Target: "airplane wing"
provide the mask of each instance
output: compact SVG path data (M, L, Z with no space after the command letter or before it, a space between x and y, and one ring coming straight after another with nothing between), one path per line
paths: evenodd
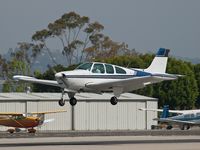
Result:
M57 81L51 80L47 80L37 79L33 77L19 75L15 75L14 77L13 75L13 79L17 81L20 80L20 81L24 81L34 83L42 84L54 86L60 87L60 86Z
M55 111L51 111L39 112L32 112L28 114L31 114L35 115L40 114L44 114L57 113L66 112L66 110L59 110Z
M0 112L0 116L8 115L9 117L9 115L16 116L23 116L23 113L19 113L11 112Z
M190 121L177 120L165 118L158 118L154 119L154 120L162 122L174 123L179 124L200 124L200 123L198 123Z
M142 87L151 83L155 83L161 80L163 80L163 78L155 76L153 76L149 75L151 76L138 77L134 77L126 79L119 79L114 81L110 81L96 82L95 83L91 82L90 82L85 85L86 87L98 90L105 89L109 89L117 87L122 87L124 91L122 92L127 92L133 90L140 89Z
M162 112L164 110L160 109L151 109L143 108L139 108L139 110L144 111L149 111L158 112Z
M146 111L160 112L163 112L163 109L149 109L143 108L139 108L139 110ZM187 111L181 110L169 110L170 113L183 114L189 111L185 110Z
M66 112L66 110L59 110L55 111L51 111L39 112L32 112L27 114L34 114L32 115L39 114L46 114L55 113ZM22 116L26 113L22 113L10 112L0 112L0 116L3 115L1 116L5 115L9 115L8 116L10 115L13 116Z

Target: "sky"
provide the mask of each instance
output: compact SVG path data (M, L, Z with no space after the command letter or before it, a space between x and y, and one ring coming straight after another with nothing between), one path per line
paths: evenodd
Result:
M46 28L49 23L54 21L60 17L65 13L72 11L78 12L81 16L88 16L93 21L97 21L104 25L104 34L109 35L114 41L127 43L130 49L134 48L138 51L144 53L149 52L153 53L157 51L158 48L162 47L171 49L171 55L193 58L200 58L200 0L0 0L0 53L4 53L8 51L9 48L15 48L18 42L31 42L31 37L34 33L36 31ZM57 46L55 43L54 47L56 50Z

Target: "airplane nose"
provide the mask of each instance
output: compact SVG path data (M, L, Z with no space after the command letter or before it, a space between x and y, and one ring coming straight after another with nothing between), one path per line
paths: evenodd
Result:
M62 73L56 73L55 76L57 78L61 78L62 77Z
M56 73L55 76L57 78L65 78L67 76L65 74L60 72L61 73Z

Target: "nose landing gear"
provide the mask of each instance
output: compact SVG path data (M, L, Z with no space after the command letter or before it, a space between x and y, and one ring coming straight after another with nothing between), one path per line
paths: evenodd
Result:
M60 106L64 106L65 105L65 101L64 98L62 98L58 101L59 105Z
M65 95L64 89L62 89L62 94L61 98L58 102L59 106L64 106L65 104L64 93Z

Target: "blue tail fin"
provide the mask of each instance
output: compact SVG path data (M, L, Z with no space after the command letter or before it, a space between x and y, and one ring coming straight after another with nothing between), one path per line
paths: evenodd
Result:
M165 118L169 117L169 105L164 105L163 110L161 117L161 118Z
M161 48L160 48L157 53L156 56L157 57L168 57L170 50L169 49Z

